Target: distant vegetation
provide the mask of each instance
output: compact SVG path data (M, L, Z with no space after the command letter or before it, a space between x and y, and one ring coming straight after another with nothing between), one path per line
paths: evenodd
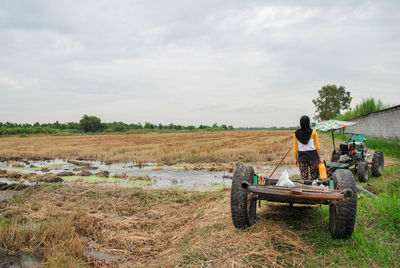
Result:
M335 117L335 119L340 120L347 120L364 115L365 115L385 109L390 107L390 105L385 104L384 105L382 101L378 99L376 100L372 97L364 99L363 99L361 103L357 104L355 108L348 111L342 115Z
M102 133L123 132L146 131L159 131L163 132L178 131L205 131L226 130L230 130L234 129L232 125L224 125L226 124L219 125L215 122L212 126L202 124L198 126L191 125L187 126L181 125L176 125L172 123L166 125L160 124L154 124L146 121L143 125L140 123L135 124L135 123L128 124L123 122L117 122L107 123L101 122L101 119L95 116L84 115L79 123L75 122L60 123L57 121L53 123L47 123L41 124L37 122L33 124L25 124L5 122L5 123L0 122L0 135L25 135L38 134L87 133Z
M290 126L292 127L278 127L272 126L274 127L240 127L236 129L243 130L294 130L300 127Z

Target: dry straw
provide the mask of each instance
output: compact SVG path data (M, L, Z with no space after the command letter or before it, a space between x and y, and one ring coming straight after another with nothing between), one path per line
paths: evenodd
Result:
M231 221L228 191L206 192L189 192L177 190L152 190L111 188L83 185L74 185L66 185L61 187L43 186L37 189L29 189L14 198L11 202L1 203L3 214L2 226L0 230L1 247L10 253L17 254L23 252L43 256L51 267L63 262L72 266L83 263L99 266L109 265L132 266L144 265L168 267L175 266L187 266L239 267L258 266L281 267L289 265L301 266L303 256L310 254L310 250L296 233L289 229L284 219L270 218L272 212L266 207L259 213L260 219L250 230L236 230Z
M77 158L94 159L106 162L153 162L165 164L174 163L224 162L226 163L239 160L247 162L271 162L278 158L280 154L292 146L292 131L264 131L230 131L208 132L176 133L155 133L120 135L72 136L43 136L21 137L4 137L0 139L0 156L16 156L27 158L47 157L54 158L72 159ZM292 160L287 159L288 163Z

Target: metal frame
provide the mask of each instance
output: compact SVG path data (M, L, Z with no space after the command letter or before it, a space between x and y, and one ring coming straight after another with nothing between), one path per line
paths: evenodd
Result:
M300 186L295 187L277 186L253 185L245 181L242 182L242 187L248 191L248 193L253 193L252 198L254 200L264 200L276 202L292 203L309 204L327 204L336 203L336 201L351 197L353 193L351 189L340 190L324 189L323 188L319 189L314 187Z

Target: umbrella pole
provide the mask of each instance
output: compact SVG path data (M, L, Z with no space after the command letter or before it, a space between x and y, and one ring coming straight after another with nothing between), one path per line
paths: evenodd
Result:
M335 151L335 142L333 130L331 130L332 138L333 144L333 148Z

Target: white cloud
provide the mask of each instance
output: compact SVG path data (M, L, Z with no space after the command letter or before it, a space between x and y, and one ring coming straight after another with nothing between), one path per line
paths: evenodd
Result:
M398 104L400 100L397 87L399 74L399 4L395 1L373 2L366 1L350 2L346 1L301 3L297 2L253 1L218 2L210 1L43 1L28 2L3 1L0 7L0 38L7 41L0 43L0 90L3 96L0 101L0 121L31 122L78 121L84 113L98 115L105 121L151 122L190 124L212 123L216 122L244 126L295 125L302 114L312 115L314 108L311 102L321 86L330 83L346 86L352 93L355 104L364 97L374 96L392 104Z

